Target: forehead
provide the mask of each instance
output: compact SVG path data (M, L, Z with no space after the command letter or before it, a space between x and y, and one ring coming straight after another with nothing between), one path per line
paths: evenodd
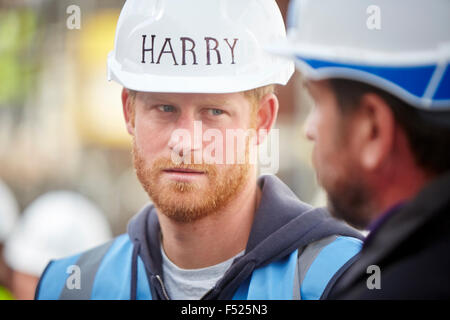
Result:
M230 106L239 105L247 103L247 100L242 92L234 93L217 94L205 93L169 93L147 92L138 92L135 98L144 102L156 102L171 103L177 105L198 105L202 106L206 105L215 106Z

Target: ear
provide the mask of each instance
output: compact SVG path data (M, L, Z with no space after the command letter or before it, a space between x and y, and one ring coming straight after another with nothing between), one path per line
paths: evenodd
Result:
M270 131L275 123L277 116L279 107L279 103L277 98L274 93L269 93L264 96L260 101L259 108L257 112L256 121L257 143L258 145L264 142L265 137Z
M127 130L129 134L134 136L134 125L135 125L134 121L135 113L133 109L131 109L136 107L132 105L132 99L129 93L129 89L123 88L121 96L123 108L123 112Z
M379 96L373 93L367 93L361 97L357 118L353 123L354 129L351 134L355 144L353 150L358 150L360 164L365 170L374 171L380 168L385 161L389 158L393 149L395 141L395 120L393 112L387 103Z

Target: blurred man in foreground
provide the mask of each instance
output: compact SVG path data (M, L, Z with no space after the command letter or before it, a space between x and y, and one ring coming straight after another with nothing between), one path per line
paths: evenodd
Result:
M316 103L306 123L306 136L314 142L313 161L317 171L317 178L328 194L330 209L335 215L360 228L368 228L370 232L356 263L349 268L338 282L330 297L341 299L395 299L450 298L450 125L450 2L446 0L424 1L355 0L335 1L300 1L292 1L289 14L291 20L287 43L281 43L271 51L295 58L299 69L307 80L305 85Z

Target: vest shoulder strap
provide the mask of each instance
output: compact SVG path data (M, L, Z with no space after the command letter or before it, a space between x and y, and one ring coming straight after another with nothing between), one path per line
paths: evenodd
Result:
M324 293L329 291L330 286L334 285L336 279L336 275L342 274L343 270L349 267L354 260L352 258L358 254L362 246L362 241L358 239L351 237L332 235L311 243L299 250L296 277L296 281L294 284L294 299L317 300L325 297Z
M332 235L313 242L295 251L283 258L258 268L253 271L252 275L242 283L233 296L233 300L288 300L293 299L316 300L320 299L329 286L334 283L333 278L342 268L346 266L348 260L358 253L361 247L362 243L359 239L344 236Z
M53 261L49 264L40 279L35 299L47 300L51 299L72 300L100 299L105 300L131 299L131 288L137 292L133 298L142 299L152 299L144 265L140 257L133 257L133 250L134 246L126 233L104 244L82 253L71 257ZM136 258L136 272L132 280L132 258ZM137 282L133 288L130 283ZM74 283L75 276L78 283Z
M313 262L322 249L329 244L335 240L338 236L332 235L319 240L309 244L303 248L298 248L298 256L297 271L295 275L294 289L293 296L294 300L302 300L301 290L301 286L310 267Z
M95 278L100 265L105 255L111 247L114 241L110 241L100 246L95 248L94 248L83 253L79 258L75 264L79 268L80 272L80 284L79 288L72 288L65 285L59 297L60 300L89 300L91 297L92 290L94 283Z

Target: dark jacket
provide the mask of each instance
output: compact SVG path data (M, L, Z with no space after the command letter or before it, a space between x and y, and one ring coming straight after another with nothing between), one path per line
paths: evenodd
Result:
M413 199L398 209L368 236L359 255L359 259L347 270L337 283L329 297L333 299L450 299L450 173L441 176L430 183ZM380 289L374 288L375 280L372 276L377 272L367 268L372 265L378 266L380 273Z
M318 299L332 287L338 271L347 266L361 247L361 234L330 217L325 209L316 209L300 201L287 186L274 176L264 176L258 181L263 194L254 221L244 255L235 259L232 265L218 282L202 299L210 299ZM160 243L160 227L155 207L149 204L129 223L128 234L122 235L109 243L81 254L51 262L42 275L36 294L36 299L169 299L164 287ZM71 265L77 265L81 271L81 284L78 289L65 285L69 275L65 272Z

